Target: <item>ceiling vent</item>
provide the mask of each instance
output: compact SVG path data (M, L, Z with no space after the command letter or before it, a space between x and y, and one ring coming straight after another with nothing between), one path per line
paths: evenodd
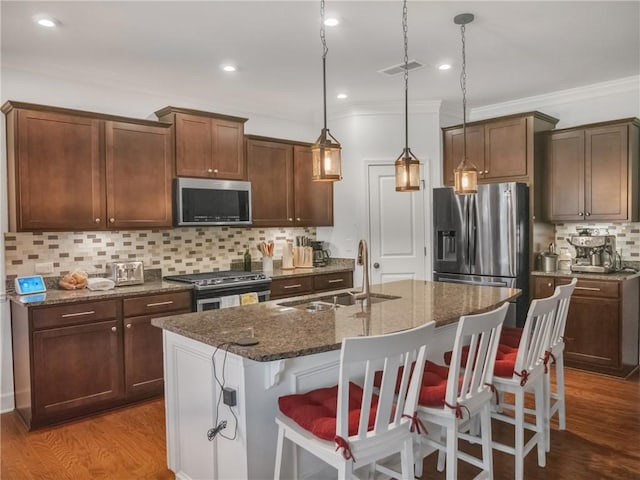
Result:
M403 73L405 68L405 63L400 64L396 65L380 70L378 72L389 76L395 76ZM425 65L415 60L410 60L407 65L409 71L419 69L424 67Z

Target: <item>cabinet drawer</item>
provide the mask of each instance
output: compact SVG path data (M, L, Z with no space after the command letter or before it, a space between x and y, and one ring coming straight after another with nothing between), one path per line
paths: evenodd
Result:
M273 279L271 286L271 298L274 299L278 298L289 297L311 293L313 289L313 276L307 277L298 277L283 279Z
M592 297L615 298L619 298L619 294L620 282L614 281L585 280L579 279L575 288L574 295ZM565 278L561 278L556 280L556 285L561 285L570 283L571 279Z
M138 316L169 312L186 309L191 310L191 291L181 291L181 292L157 294L131 298L127 298L123 300L123 313L124 317Z
M353 285L353 277L351 272L338 272L335 273L319 275L314 277L314 290L319 291L343 289L344 288L351 288Z
M108 300L104 301L88 302L43 307L34 310L32 315L33 327L34 330L57 327L69 325L94 322L99 320L112 319L117 318L117 300Z

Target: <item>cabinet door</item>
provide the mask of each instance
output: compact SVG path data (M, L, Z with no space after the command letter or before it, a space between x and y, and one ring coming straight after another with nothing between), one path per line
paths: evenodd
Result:
M158 316L149 315L140 317L124 318L124 356L125 388L127 397L138 396L147 396L161 394L164 387L163 364L163 345L162 330L151 325L151 319Z
M302 146L294 146L294 204L295 222L297 226L333 226L333 182L313 182L312 177L312 156L310 147Z
M541 298L545 298L550 296L554 293L555 287L555 281L554 277L532 276L533 288L533 298L536 299Z
M246 179L246 173L243 143L244 133L244 125L241 123L218 119L212 119L211 123L213 144L212 172L210 176L214 178L243 180Z
M547 168L548 176L548 186L549 190L547 195L549 220L557 221L574 220L584 220L585 206L584 200L585 196L584 188L585 182L584 155L584 134L582 130L551 134L549 145L549 160Z
M569 307L565 332L566 343L565 350L565 359L568 366L591 366L618 369L620 365L620 352L619 348L620 332L619 301L607 299L578 296L574 293Z
M483 179L493 181L503 179L511 179L519 177L525 177L529 174L527 162L528 156L527 129L527 118L516 118L502 121L489 122L484 125L485 139L484 174Z
M629 218L628 203L628 163L627 140L627 125L615 126L587 129L585 133L585 214L590 221L607 220L625 220Z
M444 146L443 179L444 185L450 186L454 186L454 170L458 166L462 159L464 147L463 144L463 128L444 131ZM471 162L478 168L478 176L479 180L483 179L485 162L485 134L483 125L477 125L466 128L467 158Z
M105 122L107 200L108 228L168 227L172 225L172 209L171 186L172 173L171 134L169 128L114 122Z
M276 299L291 297L312 293L314 284L313 276L305 276L307 277L280 278L272 280L270 299Z
M100 152L100 121L89 118L48 112L18 110L17 147L15 166L16 184L16 229L20 231L41 230L92 230L105 228L105 193L103 167Z
M175 150L176 158L176 168L177 176L196 177L202 177L209 178L213 173L212 161L213 153L213 146L211 118L179 113L175 115L175 124L176 146Z
M254 226L293 226L294 217L293 176L293 149L291 145L276 142L248 139L246 144L247 150L247 167L248 179L252 185L252 213Z
M34 414L33 423L37 424L42 418L62 417L106 406L105 402L114 400L122 394L122 356L119 321L114 320L88 324L38 331L33 333L33 363L32 370L34 377Z

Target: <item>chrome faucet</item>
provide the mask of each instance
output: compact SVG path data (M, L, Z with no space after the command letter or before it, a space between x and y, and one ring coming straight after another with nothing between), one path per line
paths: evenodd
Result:
M360 292L353 294L354 298L358 300L362 299L366 299L368 305L370 297L369 272L369 268L368 249L367 245L366 240L363 239L359 241L357 257L357 264L363 266L363 279L362 288Z

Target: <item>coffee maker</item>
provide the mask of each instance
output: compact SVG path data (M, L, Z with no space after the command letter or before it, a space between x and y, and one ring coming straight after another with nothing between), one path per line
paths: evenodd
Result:
M313 251L313 267L322 267L328 265L329 256L328 251L323 248L323 241L312 241L311 244Z
M581 230L575 235L571 235L568 242L576 248L576 255L572 262L571 267L572 272L608 273L616 270L616 237L613 235L599 235L597 231Z

